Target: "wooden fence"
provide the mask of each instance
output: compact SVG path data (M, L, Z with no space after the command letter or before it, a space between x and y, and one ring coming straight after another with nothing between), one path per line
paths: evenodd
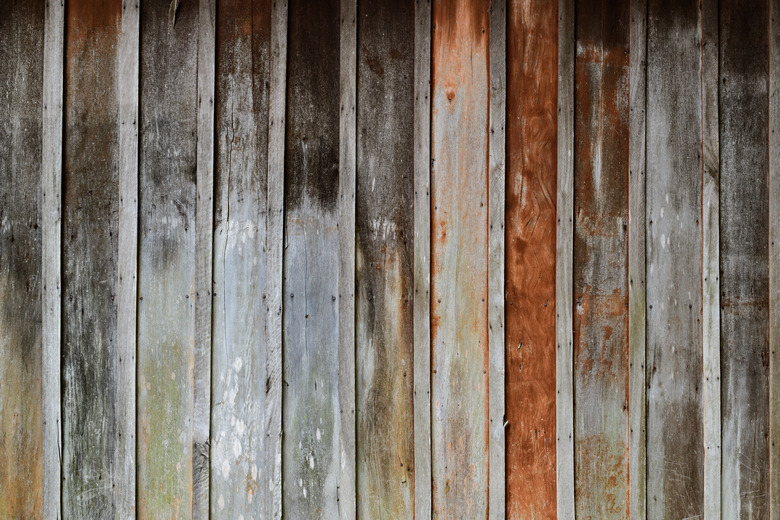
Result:
M295 519L780 518L780 0L354 0L3 0L0 4L0 518L290 518Z

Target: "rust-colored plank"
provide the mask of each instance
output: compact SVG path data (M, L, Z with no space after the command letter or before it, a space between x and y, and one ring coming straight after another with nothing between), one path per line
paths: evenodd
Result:
M506 434L507 517L511 519L530 518L556 518L556 319L555 315L558 69L558 11L556 3L537 0L510 0L508 11L507 47L507 98L506 281L506 419L508 423Z
M440 0L433 5L432 132L432 307L431 311L432 365L432 397L433 511L437 518L485 518L488 506L488 333L487 328L488 194L489 38L489 2L485 0Z
M356 209L357 255L356 259L357 387L357 512L359 518L414 518L413 345L413 232L414 16L414 0L378 0L359 4L358 13L357 144L357 186Z
M41 334L42 302L41 170L42 166L42 123L44 31L44 2L0 2L0 89L3 93L0 113L0 518L39 518L43 516L43 439L42 338Z
M574 195L574 392L576 396L575 419L575 505L578 518L618 519L628 517L629 496L628 479L628 268L629 38L629 4L620 0L585 0L577 3L576 22Z

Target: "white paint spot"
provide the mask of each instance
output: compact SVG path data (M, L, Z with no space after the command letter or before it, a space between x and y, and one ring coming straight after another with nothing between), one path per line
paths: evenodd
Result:
M317 428L315 433L317 441L321 441L321 430L318 428Z
M238 458L241 454L242 450L241 445L237 437L233 437L233 453L236 458Z
M310 469L314 469L314 458L315 457L311 456L309 458L309 465Z
M228 478L230 474L230 466L227 460L223 460L222 462L221 469L222 474L224 478Z
M221 493L218 499L218 503L219 507L221 510L224 509L224 498L222 494Z
M307 491L305 487L303 489L303 497L306 498L307 498Z
M233 365L234 371L236 372L240 371L243 365L243 361L242 361L241 357L237 357L234 362Z

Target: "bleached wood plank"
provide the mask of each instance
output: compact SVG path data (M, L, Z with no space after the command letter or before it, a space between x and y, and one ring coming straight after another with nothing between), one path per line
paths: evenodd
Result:
M769 340L769 440L770 458L769 496L770 518L775 519L780 517L780 0L770 0L769 28L770 32L769 43L769 168Z

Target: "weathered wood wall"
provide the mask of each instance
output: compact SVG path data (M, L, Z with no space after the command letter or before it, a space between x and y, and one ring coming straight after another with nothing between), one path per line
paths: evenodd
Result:
M437 518L780 519L780 297L780 0L558 0L140 0L12 0L0 8L0 518Z

